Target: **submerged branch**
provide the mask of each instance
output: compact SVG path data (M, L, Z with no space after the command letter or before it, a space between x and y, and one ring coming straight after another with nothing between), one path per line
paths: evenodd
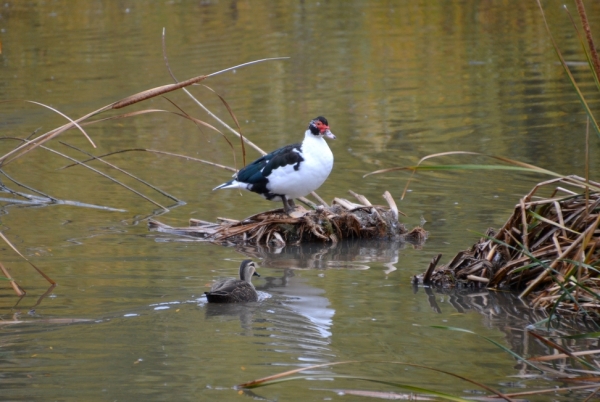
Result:
M121 182L102 172L92 167L69 156L47 147L42 147L44 149L61 156L93 171L98 174L123 187L151 203L165 210L169 210L157 202L153 200L134 189Z
M151 149L137 148L131 148L112 152L97 156L81 161L81 163L87 163L99 158L105 158L109 156L121 153L130 152L147 152L177 157L183 159L202 163L216 167L234 172L238 171L231 167L196 158L184 155L177 154L164 151L155 150ZM79 165L78 163L72 163L74 164L67 165L59 169L60 170L68 168Z
M158 192L168 198L176 202L180 202L182 201L173 196L156 187L132 174L120 168L115 165L108 162L99 157L94 157L91 154L71 145L68 144L61 141L60 143L66 146L76 150L88 156L92 156L94 160L97 160L122 173L145 185L150 188ZM82 161L81 164L85 164Z

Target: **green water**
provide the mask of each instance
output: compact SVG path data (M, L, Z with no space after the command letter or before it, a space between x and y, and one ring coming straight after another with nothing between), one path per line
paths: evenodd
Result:
M505 392L562 386L560 382L542 378L481 337L429 327L438 324L468 329L528 356L552 353L527 337L524 328L544 315L528 311L515 297L485 293L449 295L411 286L411 277L424 271L432 257L443 252L442 263L473 243L488 227L501 227L519 198L545 177L503 172L426 172L416 175L404 200L399 200L410 175L400 172L362 178L372 170L416 164L424 155L457 150L505 156L564 173L583 174L585 117L549 42L535 2L410 1L29 1L0 3L0 100L35 100L76 118L133 93L173 82L163 62L161 37L164 26L169 65L179 81L257 59L286 56L291 59L263 63L219 75L203 82L227 100L245 135L266 151L300 140L311 117L325 115L337 140L329 143L336 158L332 175L318 192L326 201L355 191L380 204L386 189L394 196L409 228L424 220L431 237L422 248L390 243L345 242L336 246L308 245L277 250L225 247L173 238L147 230L145 218L160 210L156 206L81 166L57 171L69 161L39 148L4 168L17 181L58 198L123 209L116 212L62 205L40 208L6 205L0 217L3 232L32 262L59 283L38 305L49 284L7 246L2 246L1 261L28 293L20 302L8 284L0 285L0 400L240 400L235 384L313 364L354 360L378 362L310 369L315 378L257 389L245 395L267 400L367 400L364 396L340 395L339 390L403 391L369 382L315 377L345 374L394 381L466 397L481 395L476 386L436 372L382 362L392 361L428 365L465 376ZM181 158L135 151L113 155L107 160L186 202L156 219L174 226L185 226L190 218L213 221L218 217L241 218L278 206L249 193L210 190L230 177L230 172ZM156 113L98 123L85 127L97 150L73 129L59 139L97 155L128 149L160 150L233 166L232 151L222 136L172 114ZM262 302L236 306L207 306L201 296L215 279L235 275L241 260L250 257L258 261L261 277L255 280ZM64 118L42 107L19 101L0 104L1 136L25 138L65 123ZM594 108L598 105L576 38L559 1L544 2L552 30ZM202 86L189 89L214 113L234 125L218 97ZM166 206L173 202L102 164L91 164ZM218 125L180 91L166 96L193 117ZM166 99L158 98L109 115L144 109L176 110ZM86 156L53 140L46 145L81 161ZM592 26L600 26L598 2L586 3ZM485 163L487 159L446 157L437 163ZM587 394L552 396L553 400L583 400ZM242 163L239 142L223 129L236 149L238 166ZM14 140L0 141L2 154L15 146ZM7 325L17 311L25 324ZM247 148L248 160L260 154ZM2 177L11 188L26 191ZM87 321L66 325L63 319ZM593 159L592 174L599 168Z

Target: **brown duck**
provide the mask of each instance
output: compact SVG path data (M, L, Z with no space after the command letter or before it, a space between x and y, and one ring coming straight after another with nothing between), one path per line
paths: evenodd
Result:
M205 292L208 302L213 303L226 303L249 302L254 302L258 300L258 295L251 281L252 276L260 276L256 271L256 264L251 260L243 260L240 266L239 273L240 279L227 279L214 284L209 292Z

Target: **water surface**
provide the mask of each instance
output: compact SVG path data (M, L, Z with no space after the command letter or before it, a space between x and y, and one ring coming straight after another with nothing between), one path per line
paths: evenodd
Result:
M506 156L559 172L583 175L585 116L556 58L534 2L274 1L67 2L36 1L3 3L0 9L0 99L36 100L75 118L133 93L172 82L163 62L160 36L164 26L170 66L179 81L256 59L284 56L291 58L237 69L204 82L227 100L246 135L266 151L300 140L310 118L325 115L338 139L330 144L336 159L333 173L319 192L322 198L347 197L349 188L380 204L384 190L394 194L410 228L425 220L431 237L423 247L391 243L344 242L336 246L312 244L280 250L225 247L177 239L147 231L145 219L159 208L82 167L56 170L69 162L40 149L5 167L11 178L55 197L124 209L123 213L60 205L42 208L8 206L2 210L3 231L18 248L60 284L38 304L49 284L5 246L1 260L29 294L19 302L7 284L0 287L0 317L7 322L19 311L27 324L0 326L0 388L6 400L228 400L236 398L235 384L293 368L344 360L395 361L427 365L464 375L506 392L563 385L545 378L520 376L531 373L507 354L479 337L431 328L431 324L466 328L528 356L550 351L529 339L523 329L544 316L526 309L514 296L484 292L448 294L411 286L411 277L424 271L432 256L443 252L442 263L477 240L488 227L501 227L521 195L546 177L504 172L427 172L416 175L404 200L399 201L409 176L401 172L363 178L364 174L382 168L415 164L424 155L459 150ZM239 219L275 206L253 194L210 190L230 177L229 172L192 161L144 152L127 152L109 157L111 162L186 202L158 219L173 226L186 225L189 217L213 221L219 216ZM95 150L74 130L60 139L97 155L127 149L154 149L234 165L231 149L220 135L173 115L160 113L98 123L85 129L99 147ZM384 362L314 369L313 375L348 374L392 380L468 397L479 394L474 386L440 374ZM201 295L216 278L234 276L241 260L250 257L259 262L261 277L254 281L263 298L260 303L232 306L207 306ZM295 381L255 391L255 396L271 400L355 400L332 389L390 389L361 381ZM61 125L66 120L48 110L21 101L0 104L0 126L3 136L25 138ZM557 1L544 3L553 32L595 108L598 103L567 17ZM205 87L189 89L220 117L233 124L220 100ZM167 206L173 202L99 163L93 165ZM190 115L217 124L181 92L166 95ZM166 99L157 98L126 110L150 108L177 111ZM53 140L47 146L79 159L86 156ZM598 3L588 2L592 26L600 26ZM448 158L438 162L487 162L486 158ZM556 400L585 399L583 394L552 397ZM3 153L15 145L12 140L0 141ZM240 166L239 143L230 134ZM57 319L88 320L68 325ZM259 154L248 148L248 159Z

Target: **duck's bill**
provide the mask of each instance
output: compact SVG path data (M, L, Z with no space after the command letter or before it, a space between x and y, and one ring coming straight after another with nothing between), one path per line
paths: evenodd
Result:
M324 134L325 137L332 139L336 139L336 137L330 130L326 130Z

